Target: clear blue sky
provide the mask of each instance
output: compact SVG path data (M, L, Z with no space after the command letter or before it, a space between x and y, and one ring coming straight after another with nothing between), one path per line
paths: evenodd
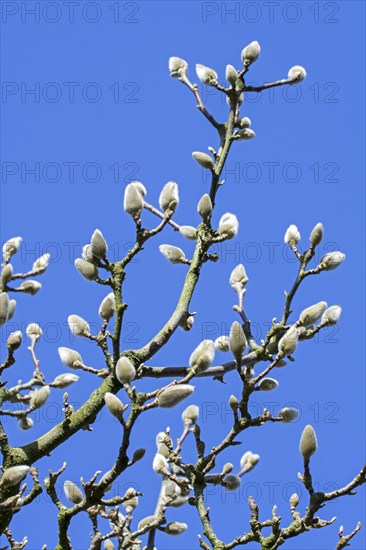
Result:
M90 366L102 367L102 355L88 342L72 342L66 324L67 315L76 312L92 322L98 322L98 306L106 290L81 278L72 264L96 227L101 228L113 252L111 259L121 256L133 239L133 224L122 208L123 187L134 178L146 184L150 201L156 204L161 187L170 179L179 183L181 202L175 218L182 224L197 225L196 203L209 186L190 153L217 145L215 132L196 109L189 91L168 76L167 61L172 54L186 58L193 76L195 62L216 68L222 82L227 62L239 67L241 48L254 39L263 46L260 58L250 71L250 80L259 83L285 77L289 68L297 63L307 67L308 77L301 87L280 89L247 98L241 113L250 117L257 138L233 146L214 222L226 211L235 212L241 223L238 237L219 248L220 262L206 266L191 308L198 313L193 331L177 334L151 364L186 364L191 351L204 337L213 338L227 332L234 318L234 296L227 280L235 264L244 262L250 279L246 297L247 310L260 340L272 318L281 314L285 292L294 280L296 267L282 243L287 225L297 223L305 244L312 227L321 220L326 230L320 253L340 248L348 257L339 270L307 280L294 301L294 320L302 308L321 300L343 306L340 327L324 331L316 341L303 343L296 352L296 363L276 372L280 385L277 390L255 398L255 406L272 408L275 413L285 404L296 403L302 414L292 425L270 425L243 435L242 444L221 457L218 466L228 461L237 465L242 453L249 449L261 455L261 461L237 494L210 490L207 499L218 535L227 541L248 529L247 495L257 497L262 520L268 517L275 502L285 525L290 519L287 497L301 486L296 476L302 465L297 442L306 423L314 424L320 447L313 461L313 474L320 491L346 484L362 466L365 448L364 273L364 2L115 2L105 1L80 3L52 2L2 2L2 110L3 114L1 234L4 240L20 234L25 242L13 266L26 271L37 255L49 251L53 261L42 279L43 289L36 297L20 296L11 330L24 328L28 322L38 321L46 334L39 346L39 359L48 379L65 371L57 356L58 345L76 347ZM168 264L157 251L160 243L177 244L190 254L194 246L169 229L149 244L130 269L126 284L126 297L129 307L123 332L123 347L142 346L165 321L173 308L187 268ZM230 427L227 402L229 395L240 391L234 372L223 386L217 382L197 381L195 395L170 414L155 410L138 422L132 448L147 446L146 458L120 478L117 485L120 493L129 486L149 487L136 515L138 519L154 512L160 481L150 468L155 448L155 434L169 425L175 438L181 433L180 413L188 402L200 405L202 433L208 445L215 445ZM66 479L87 479L98 469L109 470L119 445L120 429L103 410L92 431L79 434L38 464L42 480L49 468L58 469L65 459L68 463ZM332 503L321 512L324 519L337 515L336 524L285 543L286 550L330 550L336 547L338 527L342 523L348 533L365 514L365 489L356 496ZM14 517L13 530L18 540L27 534L30 550L38 550L44 542L52 549L56 541L56 514L46 495L41 495L35 505ZM61 418L62 391L54 392L46 408L39 413L34 429L23 434L9 419L5 423L12 445L21 445L40 435ZM187 507L168 512L168 520L188 521L190 529L178 539L160 535L156 543L163 550L196 548L200 525L193 508ZM88 548L90 524L80 515L69 530L76 550ZM68 391L72 402L81 404L97 384L93 377L85 375ZM7 377L13 383L33 372L25 345ZM207 105L221 121L226 116L227 106L216 93L207 97ZM365 549L365 528L352 543L352 549ZM185 452L188 459L195 457L190 439ZM145 216L146 224L155 223L153 217Z

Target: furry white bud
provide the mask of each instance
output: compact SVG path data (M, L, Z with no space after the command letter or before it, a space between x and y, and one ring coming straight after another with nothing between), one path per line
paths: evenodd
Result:
M90 243L85 245L82 248L82 258L86 261L92 264L97 265L98 265L99 261L97 257L93 254L92 250L92 246Z
M197 230L195 227L191 226L183 225L185 226L180 226L179 231L184 237L190 240L196 240L197 236Z
M192 353L189 359L189 364L191 368L195 370L196 373L202 372L208 369L212 363L215 355L215 346L213 340L205 339L198 345Z
M323 314L321 321L324 324L329 325L333 325L337 323L339 319L342 312L342 308L338 305L334 305L327 308Z
M278 381L272 378L264 378L259 382L258 387L258 389L261 391L270 391L278 387L279 385Z
M104 400L107 408L110 413L115 417L121 420L123 412L124 408L123 404L119 398L113 394L109 392L107 392L104 397Z
M156 516L152 515L144 518L138 523L138 530L142 529L147 526L149 526L156 522L158 518ZM155 550L156 550L155 546L154 549Z
M194 317L192 316L187 316L189 317L184 317L179 324L179 326L182 330L187 331L191 330L194 324Z
M194 390L194 386L187 384L178 384L166 388L157 395L157 400L159 407L164 408L171 408L175 406L192 394Z
M196 151L192 153L192 156L197 163L204 168L211 170L213 169L214 165L214 163L212 159L208 154L201 152Z
M93 234L91 238L91 243L92 253L96 258L100 259L104 259L106 255L108 248L107 242L106 241L102 233L99 229L96 229Z
M50 259L50 255L51 254L47 253L35 260L32 267L32 271L35 271L40 274L46 271L47 268L49 264Z
M11 320L14 314L16 306L16 300L12 299L13 300L9 300L8 317L8 321Z
M34 408L39 408L43 406L46 402L50 394L50 388L47 384L41 388L37 390L33 390L31 393L30 405Z
M5 469L0 479L0 487L6 488L11 486L18 485L25 477L29 471L30 467L26 465L20 465Z
M159 246L159 250L164 257L169 261L174 264L186 263L186 258L184 253L182 249L171 245L164 244Z
M30 418L26 416L19 419L18 424L18 426L21 430L26 431L32 428L33 426L33 420Z
M260 455L258 454L252 453L252 451L246 451L242 456L240 460L241 474L247 473L248 472L254 468L258 463L260 459Z
M225 213L221 218L219 222L218 233L226 239L230 239L234 238L237 234L239 229L239 223L237 218L234 214L230 213Z
M134 379L136 375L136 371L131 361L126 357L120 357L116 364L115 373L118 381L122 384L130 383Z
M298 505L300 501L299 497L297 493L293 493L290 498L289 501L291 508L293 508L295 509Z
M81 355L76 351L70 348L64 347L59 347L58 350L59 356L61 360L62 363L70 368L74 369L79 368L74 366L75 362L78 362L83 363L83 361Z
M311 425L307 425L304 429L301 436L300 443L300 451L303 456L305 461L308 462L311 456L316 452L317 448L317 440L315 431Z
M199 417L199 407L196 405L190 405L183 411L182 415L182 419L184 424L188 426L195 424Z
M112 318L115 313L115 297L113 292L111 292L104 298L100 305L99 310L99 315L103 320L108 321Z
M229 281L231 286L235 289L236 289L238 285L245 286L249 280L244 267L243 264L239 264L239 265L235 267L233 271L231 273Z
M253 41L242 50L241 54L241 58L243 62L245 65L249 65L257 60L260 54L261 50L260 44L256 41Z
M234 491L238 489L241 485L241 481L240 477L234 474L227 474L223 479L222 484L226 490L230 491Z
M241 140L247 140L252 139L254 138L256 134L255 133L252 129L248 128L241 128L235 135L236 139L240 141Z
M124 210L134 218L137 218L141 212L143 208L143 198L140 193L132 183L127 185L124 195Z
M164 212L169 211L175 211L179 203L178 185L174 182L170 181L166 183L161 192L159 198L159 203L160 207Z
M135 181L137 180L133 181L132 180L131 184L140 194L143 199L147 194L147 190L145 186L139 181Z
M233 86L235 86L236 81L238 77L238 74L236 68L229 64L226 66L226 70L225 75L227 81Z
M8 318L9 308L9 297L7 293L3 291L0 295L0 325L2 325L6 322Z
M217 350L223 352L228 352L230 349L230 340L228 336L222 335L216 339L214 343Z
M34 295L42 288L42 284L37 281L33 280L26 280L28 281L23 281L19 287L21 291L27 294Z
M77 258L74 263L76 268L83 277L88 280L91 281L95 280L98 276L99 274L97 266L81 258Z
M7 348L12 352L19 348L22 342L22 335L21 331L16 331L12 333L8 336L7 343Z
M30 323L26 328L26 334L32 341L33 339L37 341L42 335L42 330L38 324L36 323Z
M113 542L109 539L106 539L104 542L104 550L115 550L115 546Z
M166 534L175 536L183 533L188 529L188 525L185 523L183 523L175 521L167 524L164 529L164 531Z
M85 336L86 334L90 334L90 327L86 320L79 316L75 314L69 315L67 320L70 331L76 336Z
M298 342L298 332L296 327L292 326L281 338L278 343L278 349L282 354L287 355L291 355L295 350L297 346Z
M327 307L327 302L322 301L309 307L303 310L300 315L299 320L305 327L310 327L316 323L320 318L323 314Z
M186 72L188 68L188 64L185 60L178 57L173 56L169 58L169 67L170 75L173 77L178 77L180 76L180 72Z
M127 513L130 513L138 506L139 500L137 496L130 496L132 497L122 503ZM131 488L127 490L126 494L128 494L128 492L134 493L131 492L135 490L132 488Z
M77 504L81 503L84 497L82 491L72 482L68 480L64 482L64 487L63 485L65 495L68 500L73 504Z
M166 458L157 452L156 454L153 461L153 468L154 472L158 474L163 474L161 475L168 473L168 463Z
M197 208L197 210L199 214L202 218L204 220L208 219L211 216L213 207L212 204L211 198L208 194L204 194L199 201Z
M301 237L300 233L296 225L292 224L293 225L290 225L286 231L284 238L284 240L285 244L292 245L296 245L299 241Z
M251 124L251 119L248 117L242 117L239 122L241 128L250 128Z
M17 253L19 249L22 242L22 237L18 236L10 239L4 243L2 250L3 254L3 258L6 263L10 258L12 256Z
M323 226L321 223L317 223L311 232L310 237L310 241L311 245L313 248L317 246L322 240L323 236Z
M79 380L79 376L76 375L72 373L64 373L59 375L54 379L53 384L55 386L62 389L66 388Z
M198 77L202 83L208 86L212 86L217 82L218 76L216 72L212 69L201 64L196 64L196 73Z
M247 346L247 341L242 327L240 323L235 320L231 326L229 340L229 346L231 351L235 358L238 363L241 363L242 355L244 351Z
M345 259L345 254L339 251L334 251L336 252L332 252L325 254L321 260L320 265L324 270L328 271L336 269Z
M298 416L299 412L297 409L293 408L286 407L282 409L281 409L278 415L281 419L283 423L289 423L295 420Z
M292 67L291 67L289 71L288 72L288 78L292 80L291 84L297 84L301 82L306 78L307 74L305 68L301 66L297 65Z
M1 277L3 284L7 284L11 279L13 274L13 266L10 264L6 264L3 268L1 273Z

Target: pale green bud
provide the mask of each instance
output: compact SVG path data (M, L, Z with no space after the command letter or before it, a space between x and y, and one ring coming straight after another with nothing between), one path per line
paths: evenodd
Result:
M291 355L295 350L297 346L298 342L298 332L296 327L292 326L278 342L278 350L285 355Z
M19 419L18 424L18 426L21 430L26 431L32 428L33 426L33 420L30 418L26 416Z
M301 436L300 445L300 451L303 456L305 461L308 462L311 456L316 452L317 448L317 440L315 431L311 425L307 425L304 429Z
M257 60L260 54L261 49L260 45L257 41L253 41L242 50L241 54L241 58L243 62L245 65L249 65Z
M11 320L14 314L16 306L16 300L12 299L13 300L9 300L8 317L8 321Z
M98 276L99 275L98 268L93 264L81 258L77 258L74 263L76 268L83 277L88 280L91 281L95 280Z
M72 482L68 480L64 482L64 487L63 485L65 495L68 500L73 504L77 504L81 503L84 497L82 491Z
M9 304L9 298L7 293L3 291L0 295L0 325L2 325L6 322L8 318Z
M215 355L215 346L213 340L206 339L201 342L195 349L192 353L189 360L189 364L191 368L195 370L196 373L202 372L208 369L212 363Z
M151 525L157 522L157 517L153 515L151 515L142 519L138 524L138 530L143 529L143 528Z
M196 73L198 77L202 83L208 86L212 86L213 85L217 82L218 76L216 72L212 69L201 64L196 64Z
M112 318L115 313L115 297L113 292L111 292L104 298L100 305L99 310L99 315L103 320L108 321Z
M164 529L164 531L166 534L175 536L183 533L188 529L188 525L185 523L183 523L175 521L167 524Z
M50 394L50 388L47 384L41 388L36 390L33 390L31 393L30 405L34 408L39 408L43 406L46 402L47 401Z
M232 325L230 330L229 343L230 350L234 356L237 362L241 363L242 355L244 351L247 346L247 341L242 327L240 323L235 320Z
M202 218L204 220L208 219L211 216L213 207L212 204L211 198L208 194L204 194L199 201L197 208L197 210L199 214Z
M310 241L311 245L313 248L317 246L322 240L323 236L323 226L321 223L317 223L319 224L316 224L312 231L310 235Z
M187 384L176 385L167 387L161 392L159 394L157 398L158 405L162 408L171 408L175 406L188 397L194 390L194 386Z
M339 251L333 251L335 252L326 253L321 260L320 265L323 269L327 271L336 269L345 259L345 254Z
M123 418L122 417L123 412L124 408L123 404L118 397L113 394L109 392L107 392L104 397L104 400L108 410L113 416L119 419Z
M186 72L188 68L188 64L185 60L178 57L173 56L169 58L169 66L170 76L175 77L179 77L181 72L185 73Z
M298 495L297 493L293 493L290 498L289 501L291 508L295 509L298 505L300 500Z
M213 169L214 165L214 163L212 159L208 154L201 152L196 151L192 153L192 156L197 163L204 168L211 170Z
M264 378L259 382L258 386L257 386L259 390L264 391L270 391L278 387L279 385L278 381L272 378Z
M238 74L236 68L229 64L226 67L226 71L225 76L227 81L233 86L235 86L236 81L238 77Z
M157 452L154 458L152 467L155 473L160 474L165 474L169 471L168 468L168 462L166 458L162 455L158 453Z
M293 408L286 407L282 409L281 409L278 415L282 420L283 423L289 423L295 420L298 416L299 412L297 409Z
M36 271L40 274L46 271L47 268L49 264L50 259L50 255L51 254L47 253L35 260L32 267L32 271Z
M8 262L9 258L18 252L19 249L22 242L22 237L18 236L10 239L6 242L4 244L2 249L4 262Z
M78 362L83 363L83 361L81 355L76 351L70 348L64 347L59 347L58 350L59 355L62 363L67 366L73 369L79 368L74 366L75 362Z
M58 388L64 389L65 388L78 381L80 377L72 373L65 373L59 375L54 379L53 384L54 385Z
M76 336L85 336L86 334L90 334L90 327L86 320L79 316L75 314L69 315L67 320L70 331Z
M231 409L235 412L237 411L239 407L239 403L237 398L233 395L231 395L229 399L229 405Z
M250 128L251 124L251 119L248 117L242 117L239 122L241 128Z
M19 287L23 292L27 294L34 295L42 288L42 284L37 281L33 280L26 280L28 281L23 281Z
M163 188L160 194L159 199L159 206L164 212L169 211L175 211L179 203L178 185L175 182L169 181Z
M26 465L21 465L8 468L4 471L0 479L0 487L7 488L12 486L17 485L24 479L29 471L30 467Z
M242 128L235 134L236 138L240 141L241 140L247 140L252 139L254 138L256 134L255 133L252 129L248 128Z
M195 424L199 417L199 407L196 405L190 405L184 410L182 414L182 418L184 425L190 426L194 424Z
M141 182L137 181L132 181L131 184L132 186L136 188L136 189L140 194L143 199L147 194L147 190L146 188Z
M197 236L197 230L195 227L184 225L186 226L180 226L179 231L184 237L190 240L196 240Z
M337 305L333 305L328 308L323 314L321 322L324 324L329 325L333 325L337 323L340 317L342 311L341 307Z
M291 68L288 72L288 78L292 80L291 84L297 84L301 82L306 78L307 74L305 68L301 66L297 65Z
M116 364L115 373L118 381L122 384L130 383L134 379L136 375L136 371L131 361L126 357L120 357Z
M186 258L184 253L182 249L178 247L170 245L164 244L159 246L159 250L164 257L169 261L174 264L186 263Z
M310 327L316 323L320 318L323 314L327 307L327 302L322 301L303 310L300 315L299 319L305 327Z
M234 491L238 489L241 485L241 481L240 477L234 474L227 474L223 479L222 484L226 490L230 491Z
M143 198L140 193L132 183L127 185L124 195L124 210L134 218L137 218L140 214L143 208Z
M32 341L33 339L37 341L42 335L42 330L38 324L36 323L30 323L26 328L26 334Z
M92 253L96 258L100 259L104 259L106 255L108 248L108 246L106 240L105 240L103 235L99 229L96 229L93 234L91 238L91 245Z
M113 542L109 539L106 539L104 542L104 550L115 550L115 546Z
M230 277L229 281L231 286L235 289L237 288L237 285L245 286L249 280L244 267L243 264L239 264L239 265L235 267L230 276Z
M218 230L219 234L227 239L232 239L237 235L239 228L239 223L237 218L234 214L230 213L226 213L220 218Z
M296 225L292 224L293 225L290 225L286 231L284 238L284 240L285 244L292 245L296 245L299 241L301 237L301 236Z
M22 342L22 335L21 331L16 331L12 333L8 336L7 343L7 348L12 352L19 348Z
M4 266L1 273L1 276L3 284L7 284L11 279L13 274L13 266L10 264L8 264Z
M230 349L230 340L228 336L222 335L216 339L214 343L217 350L223 352L228 352Z

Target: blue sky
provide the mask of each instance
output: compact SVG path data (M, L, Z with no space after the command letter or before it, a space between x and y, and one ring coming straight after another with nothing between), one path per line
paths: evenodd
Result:
M112 260L120 258L133 239L133 224L121 206L126 183L137 178L147 186L149 200L156 205L162 186L169 180L178 181L181 201L175 217L179 224L197 225L196 203L210 185L190 154L217 145L216 133L198 112L189 91L168 75L167 60L172 54L187 59L193 79L195 62L214 67L223 83L226 63L240 67L240 50L252 40L259 40L263 53L251 69L248 81L259 83L285 77L291 65L305 65L309 76L303 84L246 97L241 113L251 118L256 139L233 146L220 192L214 223L227 211L236 213L241 224L237 238L220 246L218 263L206 265L191 308L198 313L193 331L178 333L150 364L185 365L193 348L204 338L214 338L228 331L234 318L234 296L227 280L236 263L244 262L249 278L246 297L247 313L260 340L273 317L282 312L284 295L295 277L296 266L282 242L288 224L298 225L305 246L312 227L321 220L326 230L319 254L340 248L348 258L338 270L307 280L294 301L293 321L303 308L321 300L343 306L340 325L324 331L317 340L303 343L296 352L296 362L278 372L279 389L254 399L253 411L265 406L275 412L288 403L296 403L301 413L296 423L269 425L242 435L242 445L224 453L218 466L228 461L237 465L245 449L261 454L261 461L237 494L209 489L207 500L218 535L227 542L249 528L246 496L256 496L262 519L267 519L275 502L285 525L290 519L287 496L302 489L296 475L302 464L297 444L303 427L310 422L317 430L319 449L313 460L313 475L321 491L346 484L361 468L365 452L364 237L364 2L118 2L106 1L68 4L64 2L2 2L2 129L1 234L4 240L19 234L25 240L13 266L26 271L38 255L50 251L52 259L38 296L20 296L10 330L23 329L30 321L38 321L46 334L39 346L40 364L49 378L66 371L58 359L57 346L69 346L79 349L88 365L102 367L102 357L90 342L72 341L66 325L67 316L74 312L95 323L105 289L80 277L72 263L97 226L110 244ZM141 347L169 317L177 298L187 268L168 264L157 250L161 242L182 246L189 256L194 245L166 228L129 267L125 292L129 306L123 330L123 348ZM240 389L234 372L229 374L225 386L205 379L197 381L195 394L171 413L152 411L138 422L133 447L148 446L145 458L117 482L120 493L131 485L150 488L139 505L137 520L154 512L160 481L151 471L155 434L169 425L175 438L181 433L180 413L189 402L200 405L202 434L209 446L218 443L230 427L227 398ZM103 410L92 432L82 432L39 463L40 479L67 460L67 479L89 478L97 469L109 470L120 441L120 427ZM321 513L325 520L337 515L335 524L285 543L287 550L333 550L340 523L348 533L366 513L363 489L356 495L331 504ZM56 514L46 495L41 495L35 505L15 516L13 525L15 538L29 537L29 550L39 549L45 542L51 549L56 541ZM61 418L62 392L54 393L30 432L20 432L13 421L5 421L13 446L32 441ZM188 521L190 530L176 539L161 534L156 542L162 550L196 548L200 524L191 507L169 511L168 520ZM30 375L33 367L24 344L7 378L13 383ZM87 549L90 524L79 516L69 529L75 549ZM93 377L85 375L68 391L73 404L82 403L97 384ZM228 106L210 89L206 104L219 120L224 120ZM366 546L365 529L352 541L352 548L360 550ZM184 450L187 460L195 459L191 439ZM140 388L157 387L155 382L137 384ZM150 227L156 220L146 214L144 221Z

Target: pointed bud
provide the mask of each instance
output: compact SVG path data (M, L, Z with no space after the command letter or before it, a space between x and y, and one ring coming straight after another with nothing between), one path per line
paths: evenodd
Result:
M310 327L316 323L320 318L323 314L327 307L327 302L322 301L309 307L303 310L300 315L299 320L306 327Z
M21 430L26 431L32 428L33 426L33 420L30 418L26 416L19 419L18 424L18 426Z
M202 152L197 152L197 151L192 153L192 156L197 163L204 168L211 170L213 170L214 164L214 163L211 157L207 154Z
M228 352L230 349L230 340L228 336L222 335L216 339L214 343L215 347L218 351L224 352Z
M115 297L113 292L111 292L104 298L100 305L99 310L99 315L103 320L108 321L112 318L115 313Z
M236 216L230 213L226 213L220 218L218 230L219 234L227 239L232 239L237 235L239 228L239 223Z
M81 258L77 258L74 263L76 268L83 277L88 280L91 281L95 280L98 276L99 275L98 268L93 264Z
M42 330L38 324L36 323L29 323L26 329L26 334L32 341L33 339L37 341L42 335Z
M17 236L19 237L10 238L7 242L5 242L2 249L4 262L8 262L11 256L12 256L17 253L19 249L22 242L22 237Z
M169 386L160 393L157 398L158 405L162 408L171 408L175 406L192 394L194 390L194 386L187 384L181 384L179 385Z
M153 463L153 469L155 473L160 474L165 474L169 471L168 468L168 464L167 459L163 456L161 454L157 453L154 458Z
M26 280L28 281L23 281L19 287L21 291L27 294L34 295L42 288L42 284L37 281L33 280Z
M236 267L235 267L230 276L230 277L229 281L231 286L235 289L237 288L237 285L245 286L249 280L244 267L243 264L240 264Z
M22 335L21 331L16 331L12 333L8 336L7 343L7 347L9 351L13 352L19 348L22 342Z
M189 317L184 317L180 323L179 322L179 326L182 330L187 331L191 330L194 324L194 317L192 316L187 316Z
M196 373L202 372L208 369L212 363L215 355L215 346L213 340L206 339L201 342L195 349L192 353L189 360L189 364L191 368L195 370Z
M216 72L212 69L201 64L196 64L196 73L198 77L202 83L208 86L212 86L213 84L217 82L218 76Z
M186 263L186 258L184 253L182 249L171 245L164 244L159 246L159 250L164 257L169 261L174 264Z
M140 194L143 199L147 194L147 190L145 186L139 181L132 181L131 184L132 186L136 188L136 189Z
M297 346L298 342L298 332L296 327L292 326L278 342L278 349L282 354L287 355L291 355L295 350Z
M169 181L163 188L160 194L159 201L159 206L164 212L169 211L175 211L175 210L179 203L178 185L175 182Z
M62 389L66 388L79 380L79 376L76 375L72 373L66 373L58 375L54 380L52 384L56 387Z
M92 246L90 243L85 245L82 248L82 259L92 264L97 265L99 264L99 261L97 257L93 254L92 250Z
M132 183L127 185L124 195L124 210L134 218L137 218L140 214L143 208L143 199L140 193Z
M337 305L333 305L326 309L322 317L321 323L328 325L333 325L337 323L340 317L342 311L341 307Z
M242 60L245 65L249 65L257 60L260 54L261 48L258 42L257 41L253 41L242 50L241 54L241 58Z
M278 381L272 378L263 378L259 383L257 387L260 391L270 391L278 387L279 385Z
M235 86L236 81L238 77L238 75L237 71L232 65L228 64L226 67L226 71L225 76L227 81L233 86Z
M229 343L230 349L235 358L238 363L241 363L242 357L244 351L247 346L247 341L242 327L240 323L235 320L232 325L230 330Z
M68 480L64 482L64 487L63 485L65 495L68 500L73 504L77 504L81 503L84 497L82 491L72 482Z
M12 299L13 300L9 300L8 317L8 321L11 320L14 314L16 306L16 300Z
M145 527L149 526L154 523L157 522L157 517L153 515L143 518L138 524L138 530L142 529Z
M184 425L189 426L190 426L195 424L199 417L199 407L196 405L190 405L184 410L182 414L182 418Z
M197 230L195 227L184 225L186 226L180 226L179 231L184 237L190 240L196 240L197 236Z
M241 480L239 476L233 474L229 474L224 477L222 484L226 490L230 491L234 491L238 489L239 488L241 484Z
M256 134L255 133L252 129L248 128L243 128L238 131L237 131L235 135L237 140L239 141L242 140L247 140L252 139L254 138Z
M9 306L9 298L7 293L3 291L0 295L0 325L2 325L6 322L8 318Z
M1 273L1 276L3 284L7 284L11 279L13 274L13 268L11 264L8 264L4 266Z
M289 501L291 508L295 509L298 505L300 500L298 495L297 493L293 493L290 498Z
M278 415L282 420L283 423L289 423L295 420L298 416L299 412L297 409L293 408L286 407L282 409L281 409Z
M46 402L47 401L50 394L50 388L47 384L41 388L37 390L33 390L31 393L30 405L34 408L39 408L43 406Z
M202 218L204 220L208 219L211 216L213 207L212 202L209 195L208 194L204 194L201 198L198 204L197 209L197 210L199 214Z
M250 128L251 124L251 119L248 117L242 117L239 122L241 128Z
M258 454L253 453L250 451L246 451L242 456L240 460L241 471L241 475L242 474L246 473L252 470L258 463L260 459L260 455Z
M315 432L311 425L307 425L304 429L301 436L300 445L300 451L303 456L305 461L308 462L311 456L316 452L317 448L317 440Z
M51 254L47 253L35 260L32 267L32 271L35 271L40 274L46 271L47 268L49 264L50 259L50 255Z
M176 508L180 507L187 503L189 496L187 495L185 496L177 496L173 501L169 503L169 506Z
M138 505L139 501L137 496L132 496L132 497L122 503L127 513L131 513ZM130 490L131 491L133 491L132 487Z
M229 405L231 409L235 412L237 411L239 407L239 403L237 399L234 395L231 395L229 399Z
M306 78L307 74L305 68L301 66L297 65L291 68L288 72L288 78L292 80L291 84L297 84L301 82Z
M90 327L86 320L79 316L75 314L69 315L67 320L70 331L76 336L84 336L90 334Z
M106 241L102 233L99 229L96 229L93 234L91 238L91 243L92 253L96 258L100 259L104 259L106 255L108 248L107 242Z
M126 357L120 357L116 364L115 373L118 381L122 384L130 383L134 379L136 375L136 371L131 361Z
M59 347L58 350L59 355L62 363L67 366L73 369L74 369L78 368L74 366L75 362L78 362L83 363L83 361L81 355L73 349L65 347Z
M178 57L173 56L169 58L169 66L170 76L175 78L180 76L181 71L185 73L186 72L188 68L188 64L185 60Z
M115 550L115 546L113 542L109 539L106 539L104 542L104 550Z
M118 397L113 394L109 392L107 392L104 397L104 400L108 410L112 415L118 419L121 419L122 417L123 412L124 408L123 404Z
M169 535L173 535L174 536L179 535L183 533L188 529L188 525L185 523L183 523L175 521L175 522L168 523L164 528L164 532Z
M29 471L30 467L25 465L20 465L5 469L0 479L0 487L7 488L16 485L20 484L25 477Z
M339 251L334 251L336 252L331 252L326 254L321 260L320 265L324 270L328 271L336 269L345 259L345 254Z
M139 461L144 457L146 453L146 449L144 448L139 448L135 450L132 457L132 463L135 463Z
M299 241L301 237L301 236L296 225L292 224L293 225L290 225L286 231L284 238L284 240L285 244L292 245L296 245Z
M316 224L312 231L310 235L310 241L311 245L313 248L317 246L322 240L323 236L323 226L321 223L317 223L319 224Z

